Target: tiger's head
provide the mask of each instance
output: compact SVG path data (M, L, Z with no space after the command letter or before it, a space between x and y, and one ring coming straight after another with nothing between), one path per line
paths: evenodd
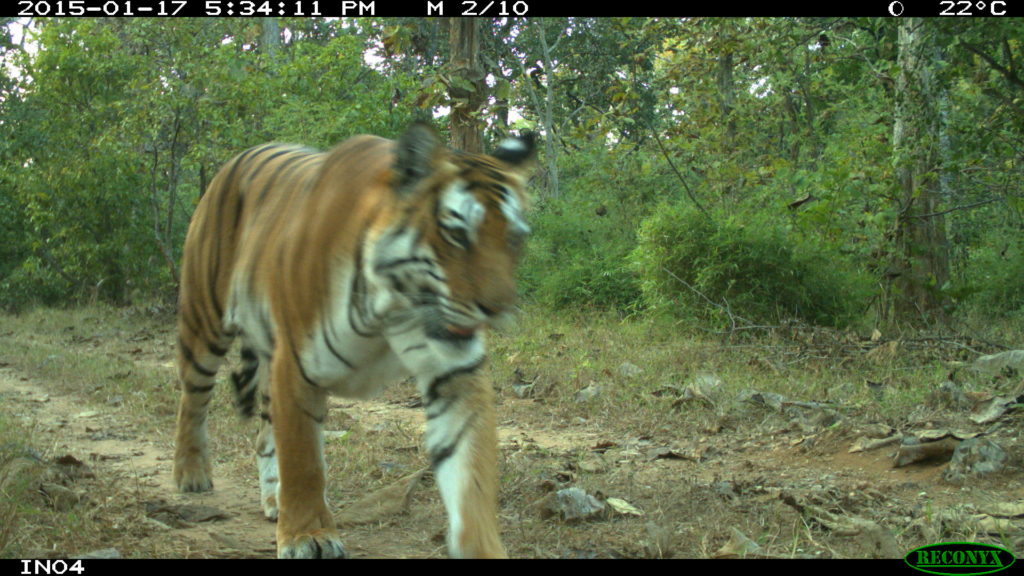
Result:
M516 300L515 274L525 240L531 232L524 215L527 208L526 184L534 166L535 148L533 135L504 140L493 155L478 155L449 150L429 125L417 122L395 144L391 180L398 205L395 222L380 236L372 252L372 270L407 307L403 307L424 329L428 338L456 342L473 338L479 328L499 322L514 309Z

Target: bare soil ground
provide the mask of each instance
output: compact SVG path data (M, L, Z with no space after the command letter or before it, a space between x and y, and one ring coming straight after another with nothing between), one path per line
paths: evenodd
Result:
M969 412L927 402L888 413L843 392L774 400L710 384L686 389L688 369L666 380L650 357L633 349L641 377L611 353L616 331L583 334L593 347L587 357L547 371L542 365L573 354L584 342L527 328L512 337L496 336L491 363L499 399L502 477L501 515L504 540L511 556L541 558L694 558L725 557L898 558L919 545L966 539L997 544L1018 555L1024 550L1021 414L1012 411L992 423L974 425ZM27 334L23 325L0 332L0 412L30 436L0 459L0 485L21 450L40 466L62 469L37 487L41 504L78 520L39 531L33 542L12 547L14 556L78 556L93 553L141 558L268 558L274 556L274 525L262 517L252 451L255 424L240 422L231 410L227 386L220 386L211 426L216 488L208 494L177 494L170 479L176 393L172 323L154 320L107 329L100 311ZM420 446L424 419L409 385L398 384L375 401L334 400L327 436L331 502L342 525L348 554L358 558L445 557L443 509ZM949 456L894 468L895 443L862 453L849 451L858 439L941 429L983 434L1003 447L1009 458L1000 471L954 483L944 480ZM573 521L551 505L559 489L579 487L605 505L605 512ZM755 384L787 391L787 378L804 380L808 375L769 369ZM97 375L54 371L48 363L74 367L81 358L97 358ZM741 354L753 368L772 359L763 354ZM1009 373L997 386L1019 387L1021 376ZM702 351L704 367L717 351Z

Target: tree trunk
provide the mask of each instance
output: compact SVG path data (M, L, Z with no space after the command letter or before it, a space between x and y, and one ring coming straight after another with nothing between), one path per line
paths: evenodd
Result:
M261 45L265 53L272 59L275 57L281 41L279 24L276 18L269 17L261 18L262 29L261 40Z
M719 57L717 65L717 76L719 107L721 119L726 128L723 144L725 154L730 154L735 151L736 146L737 128L734 112L735 104L735 83L733 77L734 62L732 52L727 52Z
M538 176L538 180L544 181L541 196L545 198L557 198L559 194L558 150L555 145L556 137L556 129L554 123L554 105L555 101L554 80L556 64L552 56L561 40L562 36L558 36L553 45L548 43L544 19L536 19L530 23L531 28L536 31L541 49L541 67L528 71L523 60L517 58L522 74L523 84L526 88L540 123L545 147L544 162L544 169ZM543 75L545 81L540 80Z
M482 136L484 123L478 116L485 100L485 74L479 61L480 31L480 20L476 18L451 18L450 23L450 56L449 71L450 77L449 92L451 108L450 118L451 144L453 148L473 153L482 153Z
M895 222L894 241L894 261L890 267L893 297L891 319L913 323L945 321L941 289L949 278L948 246L944 219L939 208L940 190L937 149L939 142L941 116L936 108L941 93L933 68L934 47L928 42L926 24L920 19L905 19L899 24L898 61L900 71L896 84L893 141L894 165L897 178L899 211Z

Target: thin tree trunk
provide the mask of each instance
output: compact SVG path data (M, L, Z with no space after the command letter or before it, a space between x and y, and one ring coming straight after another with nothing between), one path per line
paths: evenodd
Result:
M275 57L281 41L280 31L280 27L276 18L269 17L261 18L262 29L261 40L261 44L264 51L272 60Z
M483 123L478 114L485 100L485 92L484 73L479 61L480 31L480 20L476 18L451 18L450 23L450 58L449 69L451 81L449 91L451 105L450 122L452 147L468 152L477 153L483 152L482 140Z
M934 55L926 36L926 24L921 19L907 19L900 22L898 42L900 71L896 85L893 149L898 188L899 210L895 224L894 241L894 262L890 267L893 286L892 320L915 323L945 320L941 289L949 279L948 244L945 229L945 220L939 207L940 189L937 148L939 143L941 117L935 107L940 93L929 56Z

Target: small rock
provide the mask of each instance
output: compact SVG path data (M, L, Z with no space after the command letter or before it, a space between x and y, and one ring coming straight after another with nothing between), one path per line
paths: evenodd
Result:
M741 392L736 399L740 402L748 402L754 404L766 406L775 410L781 410L784 404L787 400L786 397L780 394L769 392L763 392L748 389Z
M539 507L542 518L549 518L554 516L564 521L569 522L586 519L604 513L605 505L594 497L577 486L560 490L549 495L539 502Z
M578 403L586 402L600 395L603 391L603 388L600 384L593 383L578 391L574 395L574 401Z
M523 399L533 396L534 388L536 382L536 378L532 379L532 380L525 377L521 370L518 367L513 370L513 380L511 386L513 392L518 398Z
M50 482L46 482L40 486L40 490L47 498L47 500L54 510L61 512L65 512L75 507L80 501L80 496L72 490L62 485Z
M984 375L993 377L1011 371L1019 372L1024 371L1024 350L1013 350L996 354L982 356L976 359L973 365L974 369Z
M118 559L122 558L121 553L115 548L106 548L104 549L95 550L79 556L73 557L77 559Z
M629 362L624 362L619 366L618 371L621 376L628 378L633 378L639 375L643 372L643 369Z
M607 471L608 465L600 454L592 453L588 453L581 461L578 466L581 471L589 473L601 473Z
M966 480L970 475L983 475L998 472L1004 469L1008 457L1005 451L1001 446L986 438L971 438L961 442L954 452L947 471L943 476L947 481L960 483Z

